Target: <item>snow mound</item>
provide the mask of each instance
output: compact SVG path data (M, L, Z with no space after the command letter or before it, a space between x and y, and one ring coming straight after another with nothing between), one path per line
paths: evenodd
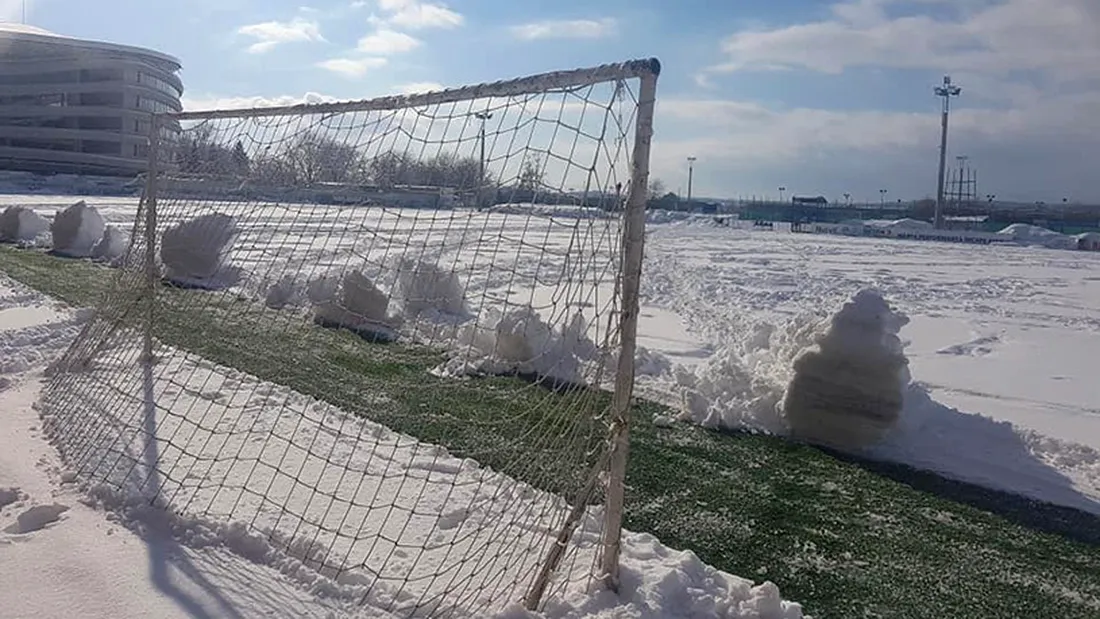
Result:
M106 223L96 208L89 206L82 199L56 214L50 227L53 251L59 255L76 258L90 257L95 247L103 237L106 229Z
M443 270L434 263L402 259L398 264L396 277L391 296L400 307L404 316L409 319L420 317L430 317L442 314L459 317L467 315L463 285L454 272Z
M931 223L926 221L909 218L902 218L895 220L884 222L878 226L886 229L898 231L912 231L933 230L935 226Z
M487 309L481 320L463 325L448 352L449 359L434 372L444 376L455 377L474 374L511 375L530 375L574 385L586 384L585 373L586 362L594 360L599 352L598 347L587 337L588 325L579 312L559 331L548 325L532 307L521 307L503 313L493 308Z
M115 226L109 224L104 227L103 233L100 239L91 249L90 256L93 260L100 260L114 263L124 256L129 246L129 239L127 234L123 231Z
M777 586L769 580L757 585L745 579L725 573L705 564L692 551L677 551L665 547L651 534L624 532L624 540L620 562L620 595L601 589L587 590L571 587L560 597L551 598L540 614L529 613L516 606L494 616L495 619L651 619L679 617L697 619L802 619L804 615L800 604L783 600Z
M897 423L902 410L904 388L910 381L908 365L898 333L910 319L894 311L878 292L864 289L860 291L832 317L829 329L817 339L816 346L800 354L793 362L794 376L784 392L783 411L792 435L797 438L845 450L858 450L881 439Z
M161 241L160 256L165 268L165 276L170 282L189 287L220 289L235 285L240 278L240 270L228 264L228 256L239 231L232 216L220 213L210 213L172 226L164 231Z
M902 389L909 382L908 367L897 332L909 319L893 311L876 290L861 290L833 316L826 320L812 315L800 315L779 325L763 322L746 325L704 362L694 367L676 366L673 370L673 393L679 395L680 420L691 421L707 427L722 427L786 435L843 448L853 448L879 438L893 426L901 412Z
M1052 249L1075 249L1077 245L1076 238L1030 224L1016 223L1008 226L1001 230L999 234L1009 235L1018 243Z
M494 205L487 210L490 214L520 215L564 219L613 219L619 217L620 213L597 208L575 205L560 205L529 203L505 203Z
M347 271L340 280L330 276L319 278L310 282L307 295L313 307L315 322L322 325L344 328L380 339L389 340L397 339L395 330L400 324L399 318L388 315L389 297L358 270ZM280 288L273 287L269 292L267 301L270 306L274 296L281 296L293 288L289 283Z
M681 211L672 211L660 209L653 209L646 212L647 218L647 224L665 224L689 221L702 221L703 217L692 213ZM706 218L713 218L713 216L706 216Z
M6 208L0 215L0 241L12 243L25 243L34 242L37 238L48 230L50 226L47 220L33 210L22 206L13 205Z
M697 366L676 365L673 370L671 389L681 410L678 418L712 428L720 427L780 434L785 434L787 429L781 406L786 386L793 376L793 362L798 355L812 346L825 327L820 318L810 315L800 315L778 325L761 321L734 329L729 340L717 347L713 354Z

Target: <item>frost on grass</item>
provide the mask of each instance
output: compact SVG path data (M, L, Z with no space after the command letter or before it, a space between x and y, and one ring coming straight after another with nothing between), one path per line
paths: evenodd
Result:
M90 257L94 249L104 236L106 225L104 219L95 207L88 206L82 199L56 214L50 227L53 251L59 255L76 258Z
M210 213L171 226L162 233L160 256L165 269L165 278L172 283L188 287L220 289L234 285L240 278L240 270L228 263L228 256L239 232L235 218L221 213Z
M827 331L818 339L815 347L805 351L793 363L794 375L785 392L783 411L794 437L845 450L859 449L878 441L897 424L903 407L905 387L909 382L908 362L897 334L909 319L893 311L878 292L863 289L833 317Z

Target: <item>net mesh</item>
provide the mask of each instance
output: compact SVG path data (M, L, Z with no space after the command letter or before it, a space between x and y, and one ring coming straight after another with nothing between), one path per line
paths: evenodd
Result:
M268 114L261 110L163 118L163 136L153 147L159 170L134 218L132 242L89 324L55 367L44 397L49 430L71 467L103 497L162 510L180 521L213 525L225 537L289 557L297 577L322 578L331 596L415 616L477 615L522 599L577 500L588 503L550 586L550 596L593 577L602 533L598 473L606 464L610 395L620 343L622 227L638 101L636 80L619 78L567 87L547 87L536 78L501 96L469 95L431 103L341 109L321 105Z

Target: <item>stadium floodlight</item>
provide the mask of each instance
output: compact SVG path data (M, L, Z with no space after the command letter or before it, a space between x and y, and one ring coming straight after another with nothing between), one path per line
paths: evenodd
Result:
M688 174L687 193L687 201L690 203L692 199L693 173L693 169L694 163L698 158L694 156L688 156L687 159L689 166Z
M938 229L942 228L943 222L944 190L948 127L948 121L950 106L950 97L961 95L961 88L952 83L950 76L945 74L942 85L934 88L935 95L943 99L941 122L941 138L940 145L936 204L934 220L934 227Z

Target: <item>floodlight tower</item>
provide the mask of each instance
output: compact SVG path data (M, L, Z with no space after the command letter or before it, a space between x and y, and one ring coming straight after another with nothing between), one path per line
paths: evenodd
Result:
M939 159L937 195L934 222L934 228L941 229L943 224L944 189L949 112L950 106L950 97L961 95L961 87L952 84L950 76L944 75L942 86L937 86L934 90L935 94L943 99L942 107L941 136Z
M693 167L694 163L698 158L694 156L688 156L687 159L689 166L689 171L687 187L687 200L690 205L692 198L693 172Z
M492 113L486 110L485 112L475 112L475 117L481 120L479 133L480 153L480 175L479 186L485 182L486 164L485 148L486 130L486 121L492 118Z

